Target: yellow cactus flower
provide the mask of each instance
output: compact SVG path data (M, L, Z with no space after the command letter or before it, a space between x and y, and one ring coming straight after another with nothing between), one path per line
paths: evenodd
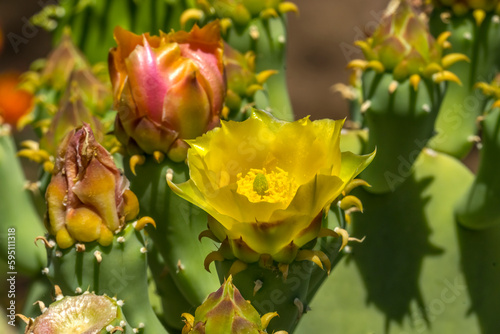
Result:
M223 121L221 126L194 140L189 140L188 162L191 179L181 184L168 183L171 189L183 198L205 210L213 219L209 220L210 236L229 246L231 255L223 254L226 258L232 256L249 263L258 261L263 254L280 263L291 263L301 247L318 237L321 229L322 213L342 192L346 186L370 163L374 155L359 156L349 152L341 152L339 144L341 131L344 121L323 120L311 121L307 118L292 122L279 121L264 111L254 110L250 118L242 122Z

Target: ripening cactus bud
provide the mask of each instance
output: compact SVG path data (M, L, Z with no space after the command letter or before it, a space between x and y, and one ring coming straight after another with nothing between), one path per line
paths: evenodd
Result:
M143 153L152 154L156 151L166 154L173 160L178 162L185 159L187 146L183 139L193 139L217 124L224 100L226 89L222 59L223 45L220 37L218 21L199 29L196 25L190 32L181 31L152 37L148 34L139 36L120 28L115 29L115 36L118 46L110 51L109 59L110 75L114 92L115 105L118 111L115 127L115 133L124 146L133 154Z
M89 64L84 56L72 42L69 32L66 32L63 36L58 46L50 54L47 59L41 74L41 80L57 90L62 90L66 87L73 70L88 68Z
M271 320L279 314L271 313L265 315L261 318L255 308L247 301L242 296L236 287L233 285L231 276L230 276L217 291L209 295L203 304L196 309L195 316L188 314L184 314L186 324L183 329L182 334L189 334L221 333L228 334L261 334L266 333L265 329ZM275 334L287 334L283 330Z
M46 219L46 224L50 234L55 236L58 245L62 248L69 248L76 242L89 242L97 240L104 247L112 242L114 234L122 229L127 221L131 220L137 216L139 208L137 198L133 192L129 190L128 181L114 163L111 155L97 142L89 125L86 124L68 135L60 146L53 173L52 179L47 189L46 196L48 207Z
M89 125L92 129L97 142L102 142L104 134L104 130L103 126L97 117L93 116L85 104L83 97L80 92L74 90L80 90L76 84L74 87L68 87L69 91L65 94L68 95L61 101L61 105L51 121L47 131L40 140L40 148L46 150L50 155L55 157L57 154L57 149L59 145L63 140L67 134L77 127L81 126L85 123Z
M25 334L69 334L84 333L103 334L113 332L124 333L126 324L121 308L116 301L109 297L88 293L77 296L62 296L62 294L57 295L56 300L47 309L43 303L39 304L42 311L42 314L33 320L22 316L21 318L27 322L27 326L25 330Z

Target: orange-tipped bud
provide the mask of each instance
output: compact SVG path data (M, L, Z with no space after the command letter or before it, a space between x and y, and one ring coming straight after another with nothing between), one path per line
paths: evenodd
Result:
M173 161L180 161L185 159L188 146L183 140L196 138L217 124L225 96L226 88L222 58L223 48L218 22L214 22L200 29L196 26L189 32L180 31L167 34L161 33L160 36L136 35L121 28L116 28L114 33L118 46L110 51L109 60L110 74L114 92L115 105L118 111L115 129L118 139L133 153L144 153L152 154L156 151L166 153Z

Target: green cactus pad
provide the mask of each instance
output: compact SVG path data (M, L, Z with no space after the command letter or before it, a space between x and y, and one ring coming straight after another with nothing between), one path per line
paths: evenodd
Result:
M494 264L500 257L497 244L488 241L498 236L497 229L479 234L465 230L457 225L451 208L472 182L473 177L466 167L451 157L426 150L420 156L415 163L411 177L394 192L383 196L371 195L365 192L358 192L365 205L365 214L353 216L352 227L356 235L367 235L365 243L352 245L351 254L335 269L335 275L329 278L311 304L311 311L306 315L295 333L385 333L389 334L416 333L479 333L477 326L478 321L486 334L497 333L500 329L494 310L500 300L494 279L499 280L500 272Z

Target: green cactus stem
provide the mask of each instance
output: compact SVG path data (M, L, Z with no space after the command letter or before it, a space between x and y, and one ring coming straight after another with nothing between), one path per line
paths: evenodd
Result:
M255 107L260 109L271 110L274 116L280 119L290 121L294 119L293 112L286 84L286 44L287 40L286 25L286 13L291 12L299 13L296 5L287 1L252 1L202 0L184 12L181 18L181 25L193 24L195 20L202 24L219 18L225 41L232 47L242 53L252 51L255 55L255 69L257 73L264 71L277 71L277 73L270 77L263 86L264 90L258 91L255 95Z
M118 26L139 34L161 30L166 31L173 29L178 30L180 26L179 17L186 7L183 0L172 0L166 1L146 0L140 1L130 0L124 1L118 0L87 1L83 0L72 0L63 2L57 7L62 15L52 18L53 24L45 24L48 20L43 14L35 23L54 32L54 40L57 44L66 28L70 27L72 39L78 47L82 49L92 64L105 61L110 48L115 45L113 38L113 29Z
M163 312L160 319L163 319L167 327L168 333L176 333L183 329L184 324L180 319L179 314L187 312L195 308L186 299L177 287L173 277L176 273L171 273L165 263L160 253L153 244L152 248L148 255L148 265L154 281L155 292L159 298Z
M465 227L473 229L483 229L500 224L500 178L498 173L500 166L500 135L499 131L500 121L500 108L494 108L482 118L481 122L482 134L479 168L473 184L461 200L457 203L455 208L458 221Z
M283 14L279 15L281 16L264 19L255 19L249 22L248 26L244 30L230 29L227 34L226 39L230 45L241 52L245 52L252 50L256 56L255 65L256 72L268 70L275 70L278 72L269 78L264 85L265 91L258 91L255 96L256 107L261 109L272 110L274 117L288 121L293 121L294 117L286 82L286 20Z
M409 175L410 169L420 151L433 135L434 124L444 93L445 86L442 82L451 81L460 84L460 80L448 68L457 62L468 60L466 55L455 53L443 57L443 50L449 46L447 39L450 34L443 33L435 39L431 36L425 23L406 0L393 0L389 4L380 24L371 37L356 43L362 50L366 60L352 60L347 67L363 71L361 82L362 103L359 109L364 115L364 124L369 128L368 151L378 147L379 151L371 167L362 176L372 185L371 192L384 193L395 190Z
M435 37L444 32L452 33L449 39L452 47L445 52L462 53L469 58L471 62L460 62L451 66L450 70L460 78L462 85L449 85L436 121L436 134L429 143L430 148L461 158L465 157L475 143L474 139L478 131L477 127L476 118L481 114L484 97L474 88L474 84L479 81L490 81L492 73L498 71L500 64L498 57L500 49L500 17L494 11L486 12L481 9L467 11L462 15L458 15L446 7L435 8L430 17L430 30ZM482 20L478 19L477 13L481 13Z
M43 248L34 246L34 241L37 236L43 234L44 230L42 222L33 204L26 181L21 166L17 157L15 146L9 125L0 125L0 175L2 175L0 182L0 191L2 200L0 202L0 220L2 223L2 231L3 239L0 244L1 254L0 256L7 261L12 261L13 258L9 259L8 255L14 255L15 261L10 271L34 275L38 274L44 263L44 253ZM11 242L9 242L8 236L12 237Z
M374 70L363 73L363 86L365 109L365 121L369 129L368 134L367 152L371 152L376 146L377 154L371 166L361 175L373 187L368 190L375 193L385 193L393 191L409 177L411 167L419 154L433 134L433 128L443 95L444 87L429 80L424 79L419 82L417 91L415 90L410 80L398 83L394 91L390 92L395 81L393 75L388 73L378 74Z
M494 239L499 235L491 229L483 232L469 231L457 225L454 213L451 209L473 182L473 174L457 160L444 154L425 149L413 165L411 177L394 192L383 195L370 194L360 188L355 192L365 205L364 213L353 215L351 226L353 235L366 235L366 240L361 244L353 244L350 250L318 292L310 305L312 310L306 314L296 330L295 334L321 333L342 333L385 333L390 334L413 333L479 333L477 311L489 325L488 334L498 332L498 322L493 311L500 301L494 281L498 279L498 267L493 266L499 255ZM469 274L478 294L472 299L469 295L466 278ZM462 245L457 240L457 227L468 247L462 250L462 262L460 256ZM468 268L468 274L463 271L460 262ZM470 303L475 298L478 303Z
M205 271L203 264L206 255L215 249L207 239L202 244L197 238L207 225L207 216L205 212L182 199L172 192L167 183L166 178L170 178L174 182L184 182L188 177L188 167L183 163L175 163L166 158L159 163L154 156L147 156L141 165L131 165L135 174L131 170L130 164L125 162L125 172L131 184L131 188L137 195L140 201L141 213L152 217L157 223L156 229L148 229L149 235L160 253L177 288L192 307L200 305L207 295L219 287L219 281L215 274L211 274ZM134 157L124 159L133 161ZM188 308L182 312L189 312Z
M42 270L53 283L59 285L64 294L80 294L89 291L117 298L119 304L122 308L130 328L136 328L138 333L151 334L167 333L163 326L153 311L148 299L148 283L146 258L147 254L147 247L143 233L136 230L132 224L128 224L122 231L116 234L111 245L107 246L102 246L97 242L78 244L73 248L61 249L58 245L51 247L49 241L47 249L48 261L47 267Z

